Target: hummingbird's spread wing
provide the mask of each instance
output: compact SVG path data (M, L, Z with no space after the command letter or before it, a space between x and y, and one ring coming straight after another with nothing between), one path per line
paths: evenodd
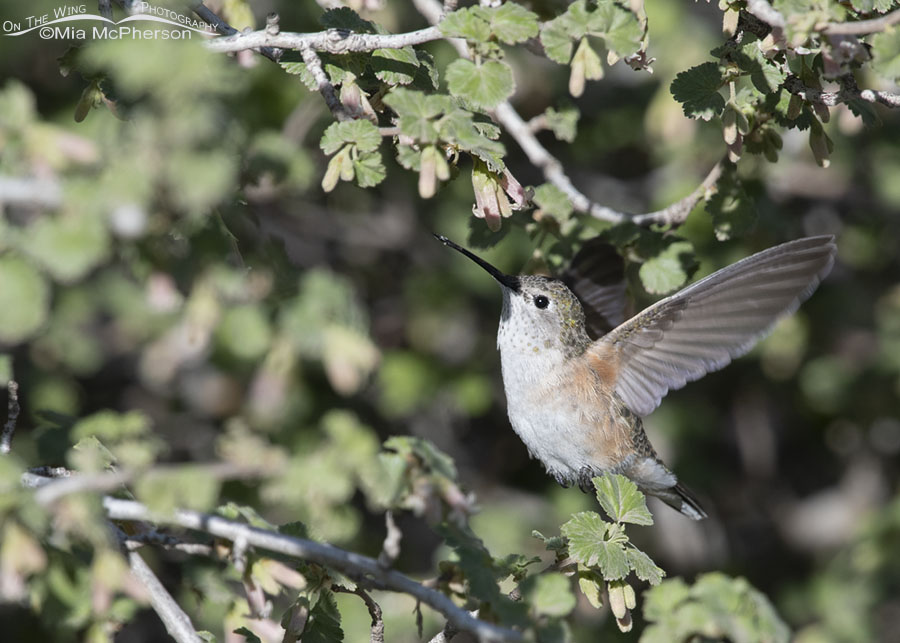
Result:
M578 298L584 309L588 335L595 340L612 330L624 321L626 285L622 258L612 245L596 237L584 244L560 278Z
M820 236L796 240L763 251L724 268L651 306L594 343L589 350L600 355L615 355L618 363L616 391L626 405L639 416L646 416L655 409L665 394L724 366L734 358L748 352L755 342L770 331L778 319L792 312L809 296L831 268L836 248L833 236Z

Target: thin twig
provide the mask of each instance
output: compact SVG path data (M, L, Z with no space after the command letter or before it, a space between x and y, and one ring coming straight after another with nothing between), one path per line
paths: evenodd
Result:
M144 533L138 534L128 534L124 539L123 543L130 552L145 546L151 545L192 555L215 556L215 550L212 546L200 543L185 542L174 536L152 529Z
M352 589L339 585L333 585L332 590L336 592L352 594L356 595L362 599L366 606L370 615L371 620L370 635L370 643L384 643L384 624L382 610L380 606L376 603L366 591L358 587Z
M164 624L169 634L179 643L202 643L202 639L198 636L189 616L185 613L142 558L137 552L129 551L127 556L133 575L139 580L148 591L152 606Z
M0 176L0 208L4 205L28 206L52 208L58 207L62 201L62 190L60 185L57 181L50 179L40 179Z
M395 523L392 511L385 512L386 534L381 551L377 560L379 565L383 568L387 569L393 566L400 552L400 544L402 537L402 533Z
M877 18L859 21L838 23L829 23L821 32L827 35L864 35L882 32L891 26L900 22L900 8L890 13Z
M166 515L155 514L144 505L137 502L107 497L102 501L108 517L113 520L153 522L159 524L171 524L203 532L232 541L242 538L251 546L329 566L353 578L362 579L386 590L406 593L441 613L460 630L469 632L482 641L519 641L523 638L519 632L479 620L463 609L456 606L450 598L439 592L427 588L400 572L382 569L374 559L328 545L273 532L208 514L182 510Z
M779 12L766 0L747 0L746 11L775 28L783 28L787 25L784 16Z
M846 74L838 79L841 84L841 90L832 92L807 87L798 76L789 76L784 82L784 87L791 93L810 102L822 104L831 107L857 99L872 103L877 103L893 108L900 107L900 94L867 89L860 90L852 74Z
M266 29L210 39L204 43L209 50L221 53L235 52L264 47L272 47L285 50L297 50L310 49L317 51L339 54L353 52L367 52L382 48L396 49L438 40L444 37L436 26L399 34L365 34L336 29L310 33L282 32L272 35Z
M201 2L199 2L191 6L192 11L200 17L201 19L214 27L216 31L224 36L242 36L239 32ZM281 49L269 46L262 46L258 47L248 47L248 49L255 49L262 55L275 62L279 61L283 53ZM278 29L271 26L273 22L277 26L278 19L276 14L270 14L267 20L267 25L263 32L271 36L278 35Z
M73 472L65 467L55 467L44 465L27 469L29 473L33 474L42 478L66 478L71 476ZM33 485L37 487L41 485Z
M11 442L16 429L16 425L20 410L20 406L18 400L18 383L14 380L9 380L7 385L8 397L8 415L0 436L0 453L5 454L9 453L11 449Z
M50 505L65 496L86 491L103 492L111 491L142 476L163 476L175 473L184 468L184 465L160 465L148 471L119 470L88 474L78 474L59 479L34 480L40 477L32 473L23 475L23 485L28 486L40 487L35 494L35 500L42 505ZM263 474L261 470L227 462L188 465L191 471L201 471L204 476L216 479L236 479L254 477Z
M304 63L315 81L319 92L323 97L327 106L337 120L342 121L351 120L351 116L346 108L341 102L337 94L334 86L329 79L323 68L321 60L316 52L313 48L306 46L301 49L301 53Z

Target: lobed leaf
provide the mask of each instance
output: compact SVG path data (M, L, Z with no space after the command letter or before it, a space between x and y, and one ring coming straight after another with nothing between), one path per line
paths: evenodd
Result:
M683 285L688 278L687 266L694 261L693 247L689 242L679 241L671 244L656 256L644 261L639 270L639 275L642 283L647 292L653 294L666 294Z
M880 75L892 81L900 80L900 29L895 28L876 34L872 38L872 68Z
M377 149L381 143L381 135L376 126L367 120L362 119L332 123L325 131L319 145L326 154L333 154L347 143L355 145L360 152L371 152Z
M560 528L569 541L569 554L579 562L589 567L599 566L605 580L623 579L630 571L625 555L624 539L620 530L610 529L615 526L607 523L596 512L582 512L575 515Z
M721 113L725 105L725 101L719 91L724 82L721 72L717 64L713 62L707 62L679 73L673 81L670 88L675 99L682 104L685 115L691 118L698 118L706 121Z
M746 193L737 177L737 173L732 165L731 170L725 171L716 186L717 190L707 201L706 208L713 222L715 235L721 241L744 235L754 228L758 217L752 198Z
M540 615L562 617L567 615L575 608L576 599L571 589L571 581L561 573L544 573L542 574L529 576L520 586L521 593L531 607Z
M597 491L596 496L601 506L612 519L620 523L629 523L641 525L653 525L653 519L646 505L645 497L638 489L635 483L620 474L606 474L594 478L593 482Z
M490 17L490 27L493 34L502 42L509 44L513 44L527 40L537 35L539 28L537 15L515 2L508 2L492 10Z
M30 264L15 255L0 256L0 332L0 342L17 343L27 338L45 323L48 311L50 291L42 274Z
M516 87L511 68L504 62L491 60L477 64L465 59L457 59L448 66L446 72L446 77L448 88L453 95L462 98L476 107L486 109L492 109L511 95Z

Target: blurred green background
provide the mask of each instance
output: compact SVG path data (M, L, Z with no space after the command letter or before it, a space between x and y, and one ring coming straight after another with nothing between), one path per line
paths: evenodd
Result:
M424 436L455 459L461 482L481 508L472 525L494 554L542 552L531 530L554 534L572 512L595 508L592 497L555 486L514 435L506 417L495 337L500 305L499 289L484 273L432 240L435 231L462 243L485 223L470 216L473 198L467 168L428 202L417 197L416 178L385 153L388 180L368 191L343 182L328 195L319 186L327 161L317 144L332 119L319 96L263 57L207 55L195 42L90 42L73 54L70 41L0 35L0 177L40 177L62 185L60 204L50 215L36 207L7 205L0 220L0 377L18 379L24 408L13 450L27 465L60 464L70 441L64 420L109 408L147 414L167 462L209 461L221 454L223 435L251 432L308 464L287 489L225 486L222 497L255 504L271 521L305 520L317 537L375 556L380 549L384 526L355 489L352 452L323 450L340 433L363 451L392 434ZM869 129L839 106L826 129L836 145L830 169L817 168L802 132L787 132L778 164L747 156L739 166L761 216L755 230L740 240L718 243L701 205L678 231L698 248L699 276L768 246L806 234L837 234L839 262L813 298L747 357L669 396L645 424L661 456L700 497L712 518L696 524L653 502L656 526L637 530L633 538L672 576L719 570L744 577L768 595L802 641L890 641L900 628L900 506L897 463L900 449L900 114L881 108L882 125ZM662 207L690 192L724 151L719 125L687 120L668 90L675 73L704 61L721 38L716 4L647 0L654 74L614 66L576 101L566 98L567 70L521 49L508 53L519 83L512 103L526 119L566 100L579 108L578 137L570 144L539 135L581 189L599 203L636 213ZM237 27L260 25L269 11L278 11L285 31L316 31L321 8L314 2L225 2L216 6ZM433 573L440 540L421 520L404 514L401 569L413 575ZM508 236L482 256L507 272L518 272L533 253L525 212L503 223ZM0 605L0 622L10 641L46 640L57 631L16 604ZM214 563L159 558L163 575L209 591L223 582ZM392 641L417 640L410 598L380 594ZM638 638L614 632L604 613L580 604L575 621L578 640ZM363 14L397 33L427 24L403 1ZM350 642L367 637L368 615L355 596L338 596ZM121 641L157 641L164 633L152 612L144 612L115 637ZM544 181L513 142L504 136L510 170L526 186ZM101 101L77 123L77 107L101 76L117 115ZM216 630L226 605L203 607L197 625ZM3 20L42 12L36 4L3 7ZM431 43L440 70L456 55L446 43Z

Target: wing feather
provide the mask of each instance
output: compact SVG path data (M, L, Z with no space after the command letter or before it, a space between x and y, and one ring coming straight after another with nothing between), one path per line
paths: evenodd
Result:
M619 355L619 371L616 383L617 392L627 406L642 417L653 411L667 392L725 366L734 358L744 354L761 338L769 333L778 319L795 311L802 301L808 298L832 267L836 248L833 236L818 236L796 240L768 249L729 266L656 303L595 342L593 346L608 351L611 345Z

